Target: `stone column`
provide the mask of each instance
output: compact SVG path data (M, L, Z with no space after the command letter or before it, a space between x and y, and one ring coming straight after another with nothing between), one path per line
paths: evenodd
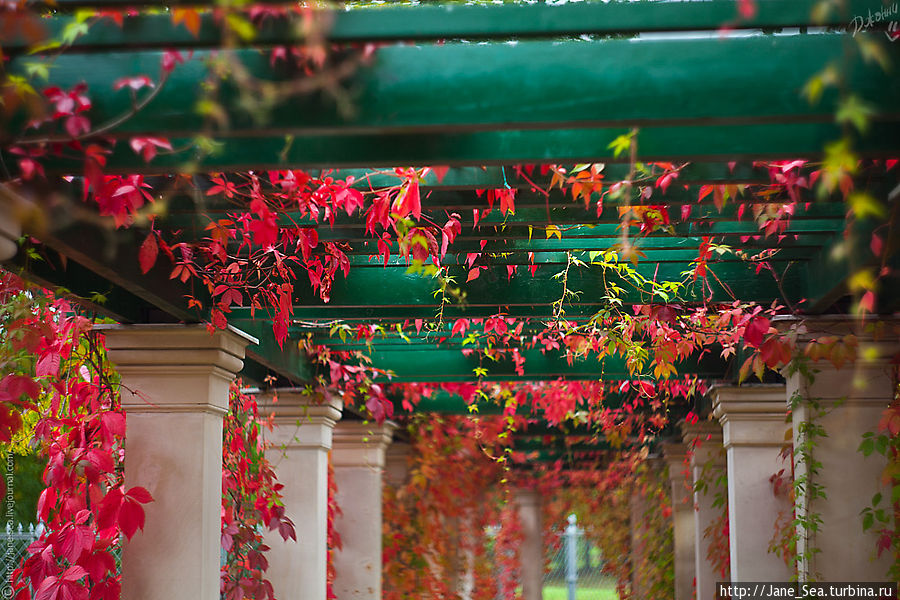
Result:
M297 541L285 541L278 532L268 531L264 541L272 550L268 553L269 567L266 575L273 585L275 597L281 600L326 600L327 552L328 454L332 446L332 430L341 416L342 401L336 397L324 403L314 403L310 397L291 390L279 390L277 394L277 403L272 403L271 395L260 402L260 411L273 415L275 427L268 440L274 445L266 451L267 457L275 469L278 480L284 487L281 491L287 517L293 521L297 535Z
M694 424L682 423L683 442L691 451L691 467L692 484L696 486L698 481L704 480L707 484L705 489L694 489L693 496L695 553L694 558L694 582L697 600L715 600L715 583L729 578L714 569L709 559L711 541L705 534L706 530L723 514L724 508L713 506L715 499L716 481L725 469L725 454L721 427L718 422L705 421Z
M342 549L334 553L335 576L334 591L338 600L381 600L382 545L382 476L385 463L385 450L391 440L391 433L396 426L389 421L380 426L359 422L341 422L335 426L332 456L337 491L335 500L343 513L335 519L335 528L342 541Z
M630 546L631 550L630 555L632 570L631 578L632 584L632 595L635 599L646 598L646 592L641 575L644 568L646 543L643 539L643 526L646 509L646 501L636 488L631 493L629 500L630 518Z
M690 467L686 464L687 454L685 446L680 443L667 442L663 444L663 454L667 465L673 506L674 570L675 600L691 600L695 573L695 538L693 500L693 494L690 486L693 480L685 477L684 470Z
M219 600L220 568L223 416L227 413L230 382L242 367L245 346L254 339L236 330L219 330L211 335L203 325L160 325L97 326L105 335L110 357L122 379L121 403L127 415L125 487L142 486L152 494L154 501L144 506L146 517L144 530L124 545L122 560L122 597L146 600Z
M22 233L21 221L18 212L18 202L15 202L11 196L7 198L6 194L0 194L0 261L6 260L13 257L17 253L18 247L18 240ZM6 191L5 186L2 190Z
M780 557L768 551L778 512L792 510L785 498L778 498L773 493L770 477L784 467L778 456L785 442L785 436L790 427L786 422L785 389L784 385L750 385L741 387L733 386L713 387L714 414L722 424L727 463L731 577L733 582L786 581L791 579L791 571Z
M386 451L384 477L386 483L395 488L404 485L407 481L409 474L409 456L411 449L411 445L407 442L392 442Z
M520 573L523 589L523 600L542 600L543 577L544 571L544 551L542 534L541 511L541 500L539 492L532 489L522 488L516 491L515 498L518 508L518 513L523 533L523 540L520 552Z
M793 428L795 443L796 475L803 475L807 470L798 453L803 423L811 421L824 429L826 436L816 436L812 441L812 459L821 464L811 483L823 486L827 498L797 498L797 511L802 515L813 513L822 519L818 533L806 540L806 531L802 528L798 531L801 549L808 544L819 551L813 555L811 564L801 564L801 576L814 575L820 581L885 581L893 558L888 551L876 559L876 531L863 532L861 512L880 491L885 497L877 507L890 509L889 489L881 486L881 474L887 463L882 455L875 453L866 458L858 449L864 432L876 431L883 412L893 400L895 389L893 357L900 349L894 322L885 323L886 336L876 342L870 334L857 332L857 359L837 369L824 359L812 364L814 378L810 383L799 373L787 376L788 399L796 395L801 398L793 412ZM842 336L852 332L852 322L825 318L806 321L807 331L799 336L800 343L826 336Z

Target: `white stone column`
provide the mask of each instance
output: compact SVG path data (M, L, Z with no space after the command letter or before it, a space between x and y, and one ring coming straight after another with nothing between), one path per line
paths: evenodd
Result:
M520 574L523 590L523 600L542 600L543 577L544 571L544 553L541 516L541 498L539 492L533 489L521 488L515 492L515 498L518 508L519 518L523 534L523 541L520 550Z
M714 506L716 481L725 469L725 454L721 427L718 422L704 421L694 424L682 423L683 442L691 451L691 469L692 483L695 487L693 495L695 553L694 560L694 582L697 600L715 600L715 582L729 579L715 569L709 559L711 548L711 541L705 534L707 530L722 514L723 508ZM695 484L704 479L707 484L706 489L698 490Z
M863 532L861 512L879 491L885 496L878 508L890 508L889 490L880 486L881 474L887 463L884 456L874 453L866 458L858 449L864 432L876 431L882 413L894 398L894 386L892 358L900 349L894 323L887 323L885 338L875 342L871 335L857 332L857 360L837 369L824 359L810 365L815 372L811 383L799 374L789 375L787 384L788 400L798 393L803 399L793 412L795 462L799 459L797 450L802 424L812 418L814 423L824 429L826 435L814 438L811 457L822 465L812 479L812 483L822 485L827 498L797 498L797 510L802 515L813 513L822 519L819 532L807 541L803 527L798 531L802 547L808 544L819 551L812 555L811 564L801 564L802 576L811 575L822 581L886 581L893 557L888 551L876 559L876 531ZM825 336L842 336L852 332L850 322L825 318L806 321L807 332L800 335L800 343ZM795 473L805 474L806 466L798 461Z
M671 487L674 548L674 570L675 600L691 600L695 573L695 518L691 485L693 480L685 477L684 470L691 468L686 464L687 456L686 447L680 443L667 442L663 444L663 453L668 469L669 482Z
M384 477L386 483L394 488L399 487L405 484L409 476L409 457L411 450L411 445L407 442L392 442L386 451Z
M342 541L342 549L334 553L335 577L333 588L338 600L381 600L382 544L382 478L385 461L385 450L391 440L391 433L396 426L389 421L380 426L356 422L340 422L335 426L332 455L332 461L337 489L336 501L342 512L335 520L335 528Z
M217 331L211 335L203 325L97 326L105 335L110 357L122 379L121 403L127 415L125 487L142 486L152 494L154 501L144 506L146 517L144 531L125 544L122 559L122 598L148 600L219 600L220 568L223 416L227 413L230 382L241 368L246 344L256 340L236 330Z
M636 599L641 598L646 598L646 592L644 588L642 575L644 569L646 544L644 526L646 507L646 500L636 487L632 491L629 499L630 519L630 555L632 570L631 578L632 584L632 597Z
M6 260L15 256L18 249L18 240L22 234L21 220L19 214L18 203L4 194L0 194L0 261Z
M336 397L324 403L316 403L308 396L289 390L276 390L278 403L272 403L272 396L261 399L260 412L272 414L275 426L274 431L266 437L273 444L265 454L275 469L278 481L285 486L281 491L287 517L293 521L297 535L297 541L283 539L277 531L266 532L265 543L272 549L268 553L269 567L267 574L278 600L326 600L327 561L328 454L332 446L332 430L341 417L342 401Z
M727 459L731 578L733 582L786 581L791 579L791 571L780 557L767 551L774 532L774 524L779 511L791 510L787 500L774 496L770 478L782 468L779 454L790 426L786 422L785 389L784 385L748 385L743 387L732 386L714 387L712 391L715 415L723 426L723 440Z

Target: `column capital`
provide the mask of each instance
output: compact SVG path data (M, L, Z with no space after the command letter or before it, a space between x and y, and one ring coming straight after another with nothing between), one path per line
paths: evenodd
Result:
M896 347L898 334L900 334L900 317L881 316L862 320L858 317L851 315L828 315L799 317L788 315L783 315L772 318L772 325L782 332L791 332L799 342L807 342L823 336L840 337L853 334L860 341L893 343Z
M782 384L762 384L742 386L714 386L711 391L713 398L713 415L719 419L723 429L723 443L726 449L734 445L779 447L785 442L784 435L787 412L786 387Z
M687 456L687 446L683 443L677 441L669 440L661 443L663 458L671 470L673 465L677 466L683 464L683 463Z
M693 440L698 438L704 442L708 440L721 440L722 434L722 429L718 420L702 420L695 423L681 422L680 427L682 434L682 441L685 445L689 445Z
M391 485L396 487L404 484L408 478L409 472L408 460L412 445L407 442L392 442L386 450L385 467L384 477L386 482Z
M367 467L383 469L385 464L385 452L392 439L392 432L398 427L393 421L386 421L380 425L362 422L342 421L335 426L333 433L333 439L332 462L335 467Z
M514 495L515 502L520 506L539 506L541 502L541 496L538 490L531 488L523 488L515 488Z
M274 390L260 395L257 399L260 415L265 418L271 417L276 427L269 437L275 446L283 449L306 448L316 448L327 450L332 449L333 431L336 424L341 418L343 403L341 398L335 395L324 399L314 397L292 388Z
M209 332L205 325L163 324L114 325L102 324L94 328L104 335L109 357L122 376L148 384L121 395L121 403L126 412L209 412L224 414L228 411L228 394L191 394L187 388L183 394L158 394L150 381L157 380L175 386L201 378L214 378L228 385L242 368L246 345L258 342L254 337L234 328Z
M673 508L677 510L692 508L694 503L689 503L692 478L689 474L688 478L684 477L685 463L688 456L688 449L686 445L676 441L667 441L662 443L663 456L668 466L668 477L672 492Z
M0 260L6 260L16 255L18 248L18 239L22 236L21 199L4 185L0 184L0 220Z
M662 448L663 459L668 467L669 480L673 486L683 483L687 480L682 476L689 455L687 445L680 442L672 441L666 441L661 444Z

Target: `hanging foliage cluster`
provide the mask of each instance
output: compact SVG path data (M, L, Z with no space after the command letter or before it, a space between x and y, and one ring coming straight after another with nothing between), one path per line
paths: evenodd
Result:
M473 599L493 600L499 594L509 598L516 588L516 527L510 527L514 518L506 507L508 490L504 480L506 471L497 458L502 457L507 419L502 417L482 417L419 415L412 418L407 429L410 433L409 470L406 480L386 483L383 500L383 573L384 597L397 600L414 597L456 599L466 588Z
M144 505L152 500L151 494L142 487L124 488L121 468L124 450L125 416L118 403L119 382L106 357L102 339L92 331L92 321L78 314L68 302L33 288L28 288L15 276L0 271L0 316L4 333L0 351L2 355L3 422L0 442L9 442L22 426L22 414L37 414L37 420L28 417L30 443L48 460L42 476L45 487L38 500L36 517L46 525L41 536L29 546L27 559L12 573L13 592L18 600L68 598L91 600L118 599L120 584L115 555L124 539L131 539L144 525Z
M256 399L242 392L240 378L231 383L229 397L229 411L224 420L223 465L222 551L227 557L222 569L222 592L226 600L275 600L271 583L264 577L269 563L265 554L270 548L264 543L263 532L274 531L285 540L297 541L296 532L281 500L280 490L283 486L277 482L275 471L266 456L266 445L263 428L272 425L261 417Z

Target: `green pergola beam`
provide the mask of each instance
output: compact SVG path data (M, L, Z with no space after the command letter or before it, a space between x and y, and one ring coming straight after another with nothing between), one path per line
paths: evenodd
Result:
M489 260L492 265L513 265L519 267L528 267L532 264L565 266L570 255L586 263L590 261L589 252L575 251L570 253L543 251L535 252L533 262L529 259L527 251L516 251L511 253L496 253L491 255ZM672 250L646 251L638 260L647 263L677 263L683 265L698 257L698 248L689 248L681 250ZM793 249L786 248L764 259L769 262L801 261L809 259L814 253L814 249L808 248ZM351 268L368 268L379 269L383 268L384 262L381 256L354 255L349 257ZM442 266L458 266L467 264L467 256L463 254L448 254L441 259ZM730 263L742 263L745 259L734 254L727 254L710 260L709 264ZM388 267L405 267L409 265L409 261L401 256L394 255L389 258ZM758 248L747 253L752 256L759 252ZM749 249L738 247L742 252Z
M532 187L530 182L517 176L514 167L484 166L468 167L451 167L440 179L433 171L426 174L420 185L420 190L457 191L511 187L527 191ZM740 162L714 162L694 161L684 165L685 161L676 161L675 165L683 165L676 183L693 185L716 184L765 184L771 181L769 170L763 166L744 161ZM375 171L368 169L338 169L315 170L310 173L319 176L332 176L338 179L354 178L355 186L361 189L379 188L396 185L399 178L391 171ZM602 173L606 182L621 181L630 177L630 164L614 163L605 165ZM542 175L539 168L535 168L527 177L541 187L548 188L552 178L549 173ZM886 174L882 167L870 167L862 175L873 180L880 180ZM646 163L640 173L658 177L662 172L662 168ZM801 174L808 177L813 164L800 169ZM669 193L675 193L674 184ZM565 168L573 166L561 163Z
M456 212L464 232L471 235L475 226L473 210L479 210L478 231L491 231L492 227L503 227L505 231L512 228L531 227L542 232L549 223L560 226L582 224L621 224L622 218L619 208L627 204L610 201L604 202L602 214L598 216L594 200L586 210L583 201L573 202L570 196L554 190L552 202L540 195L515 199L515 213L501 213L498 199L489 214L481 216L481 212L488 210L489 206L483 195L479 198L473 191L465 204L445 204L439 193L433 193L424 200L421 222L443 225L448 218L448 213ZM663 205L655 212L667 217L671 223L738 220L738 214L745 223L754 221L754 205L793 202L789 197L771 198L764 200L749 195L729 200L727 204L719 208L708 202L697 204L699 189L695 187L688 190L679 187L677 191L670 189L671 195L659 193L655 198L642 204ZM157 225L162 228L187 231L202 236L206 226L212 221L249 211L249 206L220 204L215 210L206 209L201 215L187 207L181 211L167 210L163 218L157 219ZM361 214L348 215L341 213L334 216L334 224L327 220L315 220L296 211L287 211L278 216L278 224L283 227L315 227L351 237L365 237L367 226ZM789 220L793 222L811 219L834 219L842 222L848 210L842 202L817 202L807 193L802 198L810 204L798 206ZM639 205L630 218L639 221L637 214L640 210ZM690 205L686 216L681 212L684 205ZM673 206L669 204L674 200L678 203Z
M109 155L105 172L109 174L152 174L192 171L230 171L318 167L330 165L337 167L390 167L400 164L490 165L522 163L624 162L625 156L615 156L609 145L618 137L629 132L628 128L601 128L597 129L522 130L464 133L357 135L296 137L291 140L276 137L222 138L216 155L199 155L194 138L176 138L169 140L177 148L191 148L182 152L157 156L149 165L122 143ZM799 158L813 159L822 156L825 145L841 137L841 129L833 123L796 123L788 124L641 128L639 135L640 159L649 161L784 160ZM889 158L897 154L896 139L900 138L900 120L877 123L866 138L859 141L855 149L861 157ZM43 164L50 175L79 173L83 170L82 160L48 158Z
M525 381L562 378L567 379L592 380L596 379L613 380L627 379L633 377L626 368L623 360L617 357L607 357L602 364L594 357L574 361L571 366L563 354L543 353L538 350L522 350L521 354L525 357L524 375L516 374L512 359L497 360L481 359L475 355L466 356L457 348L444 349L440 348L424 349L415 345L405 348L383 350L376 346L370 353L373 366L395 372L390 382L460 382L478 379L477 369L482 368L488 371L480 378L485 381ZM677 364L679 373L694 374L701 378L724 379L730 371L731 363L716 356L707 355L698 360L683 361Z
M486 400L477 400L471 405L466 403L464 399L457 394L452 394L442 390L434 391L429 397L422 397L412 412L417 413L430 413L454 415L498 415L504 413L504 406L495 402ZM521 432L517 432L516 436L568 435L591 436L597 433L589 429L565 427L539 429L535 426L530 426ZM612 393L604 397L602 406L614 408L620 407L626 398L622 395ZM539 409L533 411L531 406L523 405L517 407L516 414L524 416L532 415L540 417L542 413ZM395 412L407 412L400 401L395 401Z
M403 267L389 267L385 269L352 269L348 278L339 277L333 284L330 302L324 303L306 286L297 286L294 299L294 317L298 319L371 317L389 319L433 317L441 304L440 296L434 297L440 285L436 279L409 272ZM445 315L476 316L492 315L505 310L515 315L526 316L549 313L551 305L562 296L562 282L553 277L560 271L555 268L538 268L533 276L527 273L518 274L509 280L506 266L492 266L482 270L478 278L466 284L467 270L451 266L450 274L466 293L466 304L460 308L449 304L445 309ZM614 274L607 272L605 283L601 267L595 266L587 268L573 268L569 275L569 289L578 292L579 296L565 307L578 315L578 308L592 312L606 304L607 286L616 283L624 288L621 298L626 304L660 302L665 300L632 290ZM719 280L727 282L738 299L766 304L782 297L774 279L757 275L754 264L724 263L713 268ZM699 282L685 290L685 297L669 301L710 301L729 302L735 298L710 277L709 288ZM689 268L689 264L663 263L658 266L651 263L638 263L636 270L649 280L660 282L682 280L681 272ZM783 287L788 290L804 283L800 268L790 270Z
M545 37L587 34L608 34L665 31L718 30L726 26L733 28L780 28L812 25L846 27L849 15L861 15L884 8L880 0L848 0L845 15L833 9L815 21L811 14L818 4L815 0L758 0L756 14L748 19L739 17L733 1L716 0L703 3L666 3L588 2L558 6L512 4L500 5L466 5L458 4L374 7L322 13L320 22L326 29L328 39L334 42L449 39L456 38L471 39ZM221 27L210 14L202 14L199 34L195 36L182 26L173 26L168 13L126 18L122 27L102 21L74 43L78 47L107 48L133 45L202 47L218 45L222 39ZM303 29L298 26L299 17L290 19L270 17L259 26L253 42L260 44L296 44L304 41ZM154 0L57 0L55 6L64 10L86 7L110 8L160 4ZM45 25L50 37L57 37L71 19L56 16ZM173 0L165 6L184 4L195 6L215 4L206 0Z
M838 96L828 92L813 106L800 92L810 76L830 61L845 60L847 34L812 35L757 36L729 39L622 40L557 42L525 41L515 44L450 44L430 46L390 46L377 49L371 66L362 67L347 82L352 92L353 115L343 115L334 101L315 95L292 98L276 106L260 121L259 114L241 110L242 96L225 81L220 101L228 114L228 136L423 133L590 127L706 126L764 123L832 122ZM92 93L91 121L96 124L112 121L131 111L131 98L125 90L112 91L117 79L141 75L158 78L163 52L149 50L133 52L66 53L53 58L48 83L66 89L84 82ZM211 78L211 51L198 50L193 57L174 69L154 100L106 134L121 137L136 135L178 138L202 132L206 125L194 110L206 92L198 83ZM883 119L900 118L900 82L877 66L852 57L847 85ZM275 83L296 80L299 74L272 62L265 52L250 48L233 54L256 78ZM12 59L9 71L21 72L38 57ZM889 44L884 52L900 60L900 50Z

